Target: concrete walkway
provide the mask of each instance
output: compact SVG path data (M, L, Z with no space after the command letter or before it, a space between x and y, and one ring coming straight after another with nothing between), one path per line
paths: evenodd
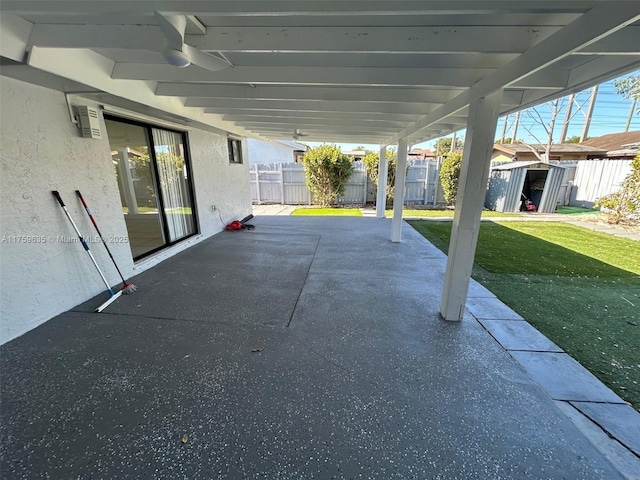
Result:
M90 313L103 299L97 297L1 347L2 389L0 468L4 478L206 478L553 479L617 479L637 477L640 467L636 430L639 415L476 282L472 283L465 320L453 324L439 320L438 308L446 257L410 227L403 224L403 243L389 242L390 219L256 216L253 231L224 232L169 259L133 279L139 290L110 306L105 314Z
M567 223L595 231L609 234L623 238L640 241L640 234L611 225L601 224L579 220L579 217L569 215L551 214L524 213L516 217L495 217L482 219L486 221L554 221ZM253 205L253 211L254 215L290 215L299 206L287 205ZM453 212L450 218L439 217L435 218L415 217L407 216L402 218L406 220L416 220L427 219L437 221L450 221L453 217ZM360 209L364 217L376 217L376 212L375 207L365 207Z

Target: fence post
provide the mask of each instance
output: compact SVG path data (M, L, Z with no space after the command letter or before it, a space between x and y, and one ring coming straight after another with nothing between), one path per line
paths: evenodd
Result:
M439 173L441 166L441 157L437 157L436 164L436 170L435 174L434 187L433 206L436 206L437 204L438 197L439 193Z
M425 160L425 167L424 188L424 192L423 205L427 205L428 201L429 189L430 183L429 182L431 175L431 162Z
M283 164L279 162L278 167L280 174L280 186L281 200L281 204L285 205L284 184L284 173Z
M260 183L259 168L259 164L254 164L255 170L256 189L257 195L257 204L261 204Z
M361 169L362 167L364 188L363 206L366 206L367 202L368 184L368 177L366 167L362 162Z

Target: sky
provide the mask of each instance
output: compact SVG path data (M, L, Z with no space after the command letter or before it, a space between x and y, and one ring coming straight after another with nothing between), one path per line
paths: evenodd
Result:
M610 133L618 133L624 131L633 100L626 100L616 91L612 80L600 85L597 95L593 114L588 133L588 137L596 137ZM576 95L568 130L567 139L575 135L580 136L583 130L591 93L591 88ZM520 123L517 133L517 138L529 143L546 143L547 137L543 127L533 119L529 112L523 111L520 118ZM561 108L557 117L554 132L554 142L558 143L566 113L568 98L560 102ZM376 151L380 148L376 145L349 143L339 143L340 148L344 151L352 150L361 145L368 149ZM551 111L548 105L544 104L536 107L545 122L549 122ZM629 131L640 130L640 115L634 112ZM437 139L414 145L414 148L423 148L434 149ZM506 137L512 136L514 119L515 115L511 115L508 119ZM501 138L504 125L504 117L499 119L496 131L496 138ZM464 138L464 130L457 133L458 138ZM312 147L322 144L315 142L307 142Z

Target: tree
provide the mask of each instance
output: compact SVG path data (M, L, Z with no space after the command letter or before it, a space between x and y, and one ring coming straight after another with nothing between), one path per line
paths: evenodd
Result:
M448 154L451 150L452 138L448 138L441 138L436 142L435 149L436 149L435 154L438 156L442 156ZM460 140L456 140L456 149L463 148L464 142Z
M575 135L566 139L564 143L572 144L576 144L580 143L580 137L579 135ZM588 136L587 139L589 138Z
M526 124L522 124L523 128L540 144L544 144L544 153L540 154L536 148L531 145L524 143L534 154L540 161L549 161L551 149L553 142L554 132L556 120L559 112L563 107L560 103L562 99L556 99L545 104L550 109L550 118L549 123L545 122L541 114L535 107L525 110L525 114L536 124L540 125L544 130L547 136L544 143L540 140ZM564 97L562 100L564 103Z
M305 153L303 160L307 185L312 192L314 200L320 205L325 207L330 205L336 201L344 192L345 186L354 169L353 165L347 156L341 152L338 146L334 145L321 145Z
M446 156L441 165L439 173L439 176L445 200L450 204L455 204L462 161L462 155L459 153L451 153Z
M626 99L630 99L635 101L640 100L640 74L635 74L623 79L618 80L614 81L614 85L616 89L617 93L621 94ZM640 114L640 107L638 107L637 114Z
M640 214L640 152L632 162L631 166L632 170L622 183L619 191L600 198L596 201L595 206L603 207L609 216L610 222L617 224L623 219L632 217Z
M395 185L395 173L397 156L395 150L387 149L386 154L388 164L386 192L386 199L388 203L393 200ZM362 160L366 168L368 176L377 189L379 179L378 175L379 171L379 153L372 151L366 151L366 153Z

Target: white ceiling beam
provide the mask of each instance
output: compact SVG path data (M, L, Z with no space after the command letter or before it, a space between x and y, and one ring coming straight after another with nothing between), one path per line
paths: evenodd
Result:
M630 25L619 31L614 33L575 52L574 55L626 55L631 54L640 55L640 49L638 46L640 42L640 26Z
M51 48L87 48L91 49L102 48L113 48L151 50L160 50L167 41L157 26L142 25L138 26L124 25L71 25L37 24L34 28L29 42L35 46Z
M383 136L369 136L358 134L360 135L332 135L326 134L310 135L297 139L293 139L290 131L288 134L280 134L271 136L270 139L275 140L283 140L301 143L313 142L326 143L348 143L377 145L383 142L385 137Z
M253 130L257 129L262 132L277 131L298 128L321 132L334 132L338 130L342 132L369 132L373 131L377 133L392 133L400 131L402 127L378 126L364 126L355 124L347 125L340 125L339 129L330 124L317 124L301 122L289 122L283 123L279 121L270 123L252 122L245 122L236 124L248 130Z
M258 100L237 98L223 98L189 97L188 87L172 96L186 97L185 106L195 107L216 108L257 109L265 110L306 111L349 111L378 112L416 114L425 114L431 112L434 107L442 104L444 100L429 102L419 102L417 96L414 102L401 103L389 101L376 102L374 95L369 101L365 98L362 102L347 100L329 100L321 98L317 100L294 100L286 98L262 99ZM507 90L503 97L503 105L518 106L522 104L524 90ZM200 92L201 85L188 85L195 90L195 94L205 92ZM297 87L291 87L293 91Z
M502 26L479 27L475 26L435 27L422 26L401 28L393 27L378 27L374 29L366 27L265 27L243 28L218 27L209 31L206 36L187 36L186 41L199 49L230 52L321 52L402 53L520 53L557 31L559 27L537 27L533 28ZM511 41L505 42L505 37Z
M27 51L28 41L32 30L33 24L17 16L10 14L2 14L0 17L0 56L19 62L23 62Z
M204 108L205 113L217 113L219 109L235 108L242 110L267 110L293 112L355 112L365 114L371 113L412 114L425 115L442 104L410 104L351 102L327 101L303 101L305 102L280 100L245 101L230 99L209 99L207 104L212 106ZM185 106L194 106L187 99Z
M361 16L365 11L367 15L416 15L421 13L434 15L457 14L502 14L510 12L529 13L582 13L594 5L595 1L561 1L531 2L527 0L489 0L481 2L474 0L447 0L433 1L395 0L391 2L382 2L374 0L358 1L333 0L317 1L282 0L276 1L247 0L223 1L216 2L197 0L155 0L151 9L148 0L9 0L3 0L0 4L0 11L13 11L17 13L49 13L72 12L78 15L89 13L112 13L116 11L125 11L131 13L148 13L152 8L167 14L173 13L198 15L203 14L247 17L268 15L289 17L302 15L313 16Z
M402 122L386 120L370 119L363 119L359 121L351 119L325 119L303 118L279 117L275 118L263 117L253 117L236 119L232 120L227 116L222 116L223 120L232 122L238 125L253 125L262 124L269 125L278 124L283 125L287 124L294 125L298 124L309 125L327 126L333 128L337 126L361 126L369 128L387 128L391 130L399 130L406 127L413 122Z
M412 123L421 117L418 115L402 115L396 114L374 113L366 115L355 112L287 112L264 110L227 110L225 111L217 110L212 112L206 112L222 115L224 119L234 122L243 120L260 119L264 118L269 119L287 118L306 119L322 119L326 121L330 121L334 119L369 121L391 121Z
M173 83L158 83L156 90L157 95L193 97L227 98L264 100L265 99L307 100L327 100L356 102L357 101L367 102L378 101L382 102L431 103L442 103L454 97L462 91L462 89L435 89L403 88L329 87L256 85L255 87L239 85L194 84ZM200 106L195 103L190 106Z
M338 16L329 14L323 15L314 15L276 16L264 15L248 17L212 15L202 14L198 15L208 27L297 27L320 26L324 25L334 27L342 26L357 27L391 27L449 26L459 24L459 18L456 14L410 13L402 12L395 15L374 15L362 10L359 15ZM488 26L501 25L524 26L563 26L576 18L579 13L537 13L525 12L515 13L489 12L487 14L470 14L465 19L465 26ZM108 24L141 23L134 21L127 21L131 16L119 21L102 22ZM43 19L42 23L61 23L50 20L50 14L47 19ZM82 23L80 20L73 23Z
M295 67L238 67L212 72L193 65L180 69L168 65L115 63L111 78L117 79L162 81L167 82L195 82L260 84L262 83L287 85L291 84L326 85L435 86L467 87L496 70L476 68L454 69L418 69L412 68L394 69L380 68L312 67L299 68Z
M388 143L395 143L398 139L413 135L446 117L459 111L475 101L503 88L511 85L573 53L615 32L640 19L640 1L612 1L599 4L552 36L544 40L496 72L484 78L469 89L400 133L391 137Z
M640 67L640 56L603 56L572 70L568 82L568 86L577 92L596 84L601 83L616 77L635 70ZM637 48L640 50L640 38L639 36Z
M558 30L558 26L493 26L420 27L378 27L374 29L367 27L219 27L207 29L207 35L185 35L185 42L199 49L207 51L272 53L276 52L333 53L348 52L371 53L483 53L521 53ZM31 38L34 45L45 47L68 48L133 48L155 50L162 44L163 38L158 27L147 25L80 25L36 24Z

